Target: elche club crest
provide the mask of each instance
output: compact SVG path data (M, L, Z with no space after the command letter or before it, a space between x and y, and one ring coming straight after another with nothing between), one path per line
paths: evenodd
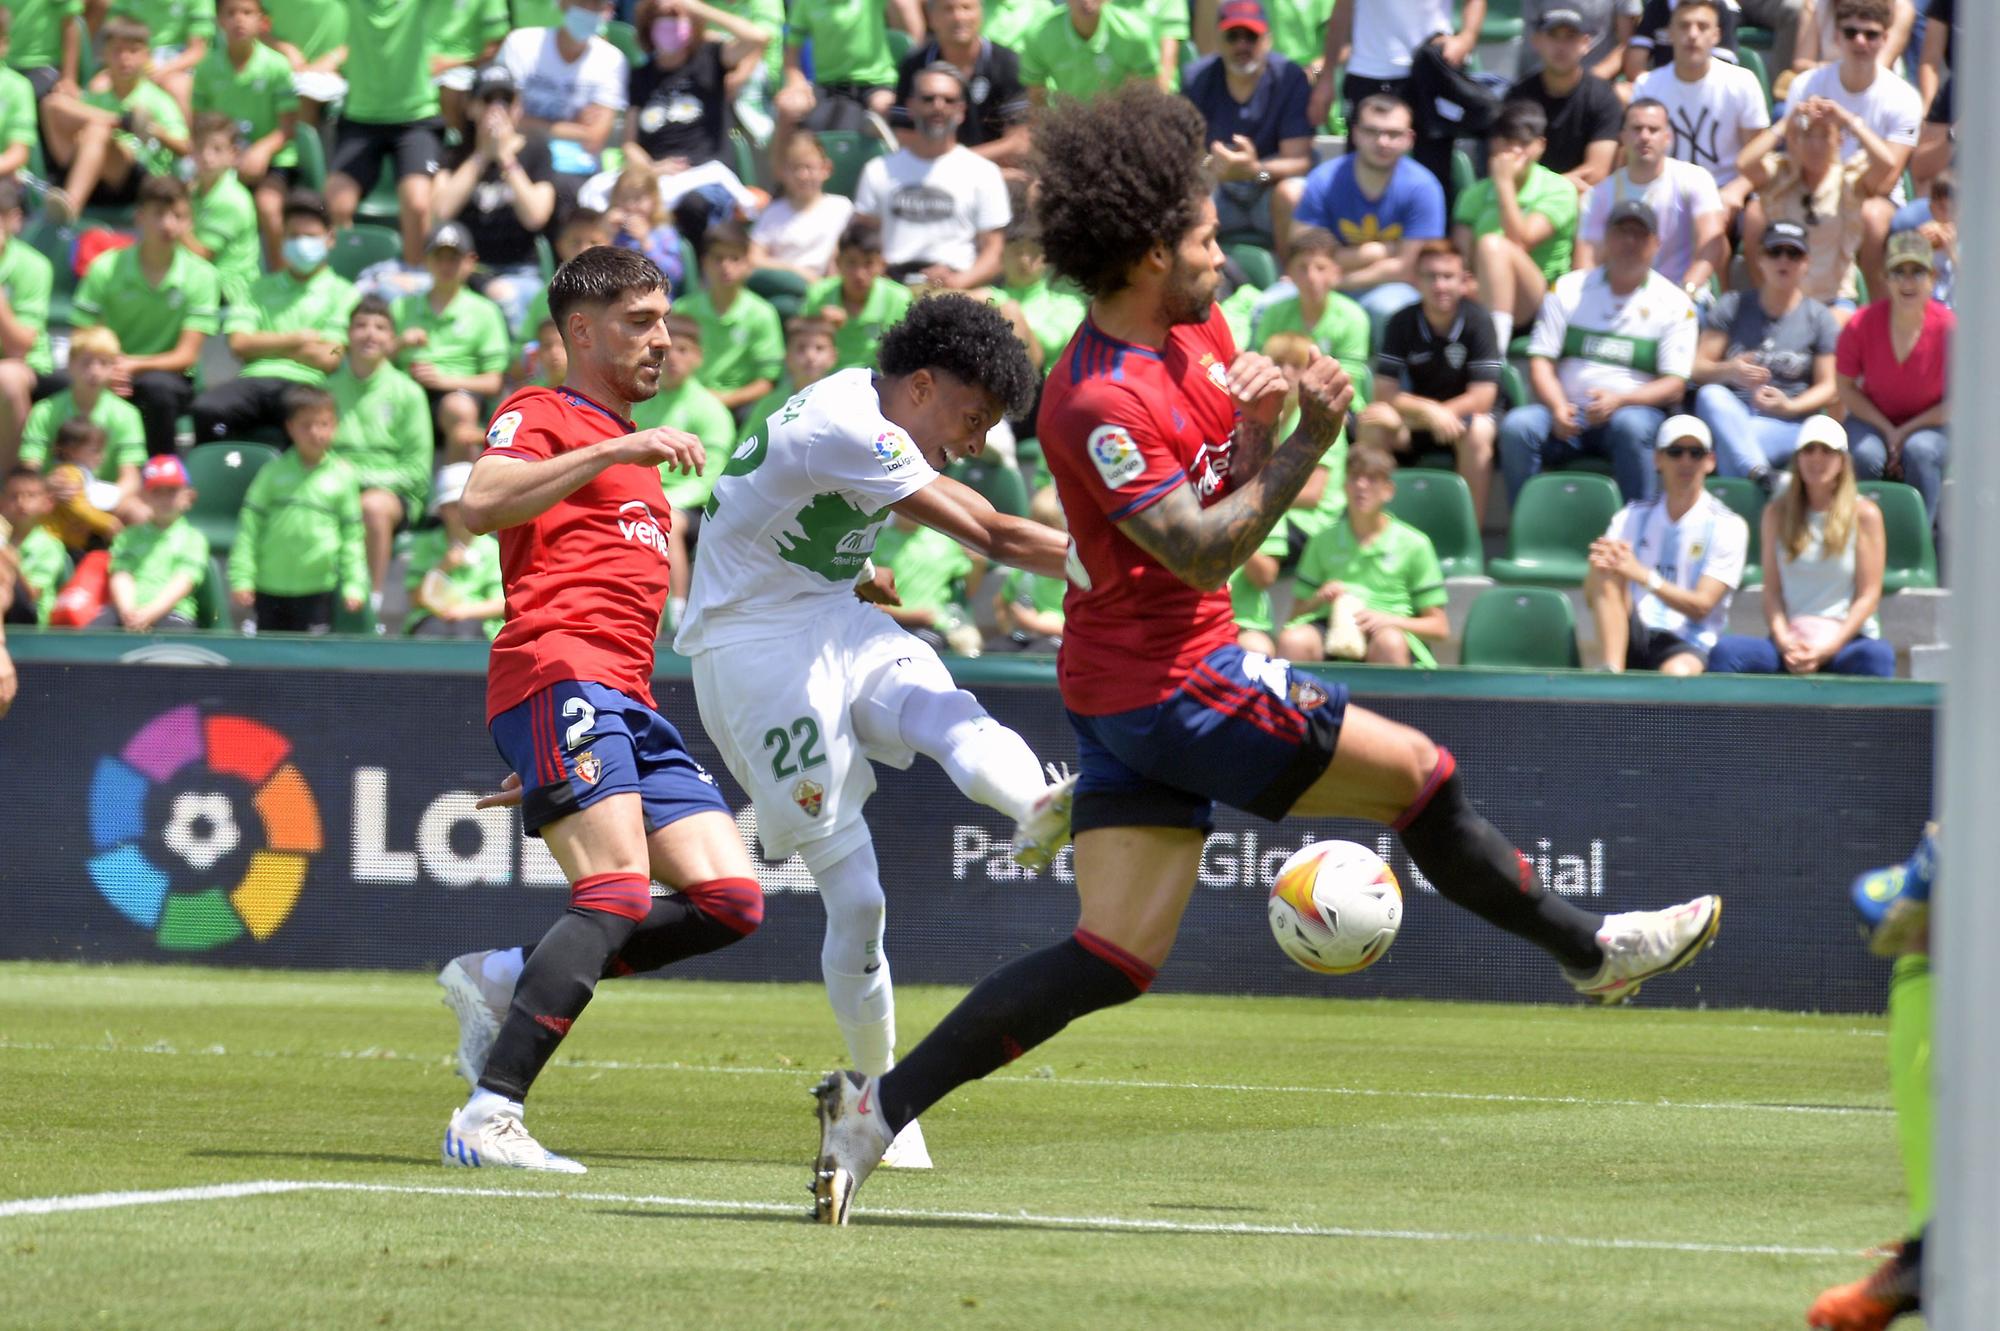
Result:
M802 779L796 784L792 793L795 802L810 817L817 818L822 811L824 800L824 789L822 785L810 779Z

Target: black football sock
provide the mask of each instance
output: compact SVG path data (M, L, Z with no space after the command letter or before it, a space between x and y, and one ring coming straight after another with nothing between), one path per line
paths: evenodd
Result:
M1595 936L1604 917L1577 907L1542 885L1528 858L1520 854L1492 824L1472 809L1456 776L1454 758L1440 746L1438 765L1420 796L1393 825L1412 860L1442 896L1504 930L1537 945L1573 970L1594 971L1604 960Z
M982 1078L1058 1033L1068 1023L1092 1011L1130 1001L1148 989L1155 970L1114 945L1078 929L1073 937L1015 960L988 975L903 1059L879 1080L879 1102L885 1123L896 1132L959 1085Z
M572 889L572 904L535 947L516 984L511 1004L479 1080L479 1088L522 1102L549 1058L591 999L607 963L627 941L650 906L650 887L645 877L607 874L579 880Z

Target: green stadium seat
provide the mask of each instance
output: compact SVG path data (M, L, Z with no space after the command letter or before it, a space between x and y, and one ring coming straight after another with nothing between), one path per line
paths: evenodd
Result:
M379 262L400 258L402 251L402 237L395 228L363 223L358 223L334 236L328 260L329 266L338 275L351 282L365 269Z
M861 172L867 162L886 152L886 145L873 132L828 130L817 133L818 140L833 163L833 172L825 187L826 191L852 198Z
M1748 25L1744 25L1737 28L1736 39L1739 58L1743 49L1748 48L1762 52L1772 50L1775 43L1775 34L1769 29Z
M1743 46L1739 41L1738 62L1756 76L1765 96L1768 111L1772 106L1772 89L1770 77L1765 63L1759 51L1751 47Z
M891 27L886 29L886 43L891 62L899 66L912 48L913 40L910 34L900 29Z
M402 209L397 192L397 183L392 165L385 162L374 188L358 203L355 216L359 221L393 229L399 227Z
M74 227L57 225L45 219L37 219L25 228L20 239L49 260L53 269L49 324L54 327L72 326L74 317L73 296L79 282L73 268L73 251L77 233Z
M228 627L226 570L222 560L212 556L208 562L203 578L195 590L196 623L199 628L209 630Z
M243 441L221 441L196 445L183 458L196 495L188 518L207 539L214 554L225 555L233 545L238 514L252 479L261 468L279 455L280 449L267 444Z
M1452 184L1455 198L1470 189L1477 181L1476 169L1469 155L1461 149L1454 149L1451 161Z
M1020 472L1014 467L997 458L976 457L965 459L951 466L947 474L978 492L1000 512L1016 517L1026 517L1028 509L1028 491Z
M1454 472L1421 468L1399 469L1395 476L1395 492L1387 507L1393 515L1423 532L1435 547L1444 577L1482 577L1484 570L1479 525L1466 481Z
M300 124L295 127L293 139L297 152L297 185L320 191L324 191L327 169L325 145L317 128L310 125Z
M1706 489L1721 500L1737 515L1743 517L1749 529L1746 561L1741 587L1761 585L1762 580L1761 555L1761 517L1767 498L1762 488L1746 478L1736 477L1710 476L1706 483Z
M1016 465L1030 498L1040 489L1050 481L1043 446L1038 439L1031 437L1016 439Z
M1527 405L1533 400L1527 387L1524 377L1518 367L1510 362L1503 364L1501 388L1501 395L1504 407L1511 408Z
M1938 586L1938 569L1930 522L1919 493L1904 482L1873 480L1859 482L1858 491L1878 504L1884 519L1886 543L1884 581L1885 594L1912 588L1934 588Z
M545 284L552 279L558 265L552 245L545 234L537 234L534 239L537 258L542 278Z
M1482 592L1469 609L1463 632L1460 661L1465 666L1541 669L1574 669L1582 667L1574 614L1569 597L1559 590L1541 587L1495 587Z
M748 187L756 187L758 179L754 147L747 136L739 129L733 128L728 131L728 141L733 169L741 182Z
M635 67L647 63L650 58L640 45L634 26L628 22L613 20L603 25L602 36L625 56L630 64Z
M1278 282L1280 272L1277 260L1268 247L1260 241L1239 238L1225 241L1223 245L1226 255L1240 266L1249 284L1261 290L1267 290Z
M800 274L787 269L760 268L753 271L747 282L748 289L771 303L782 318L789 319L798 313L803 304L808 284Z
M1508 540L1508 556L1490 562L1488 570L1497 582L1552 587L1582 586L1587 574L1589 544L1602 534L1623 504L1615 484L1610 477L1567 471L1541 474L1530 479L1514 505Z
M365 599L359 610L349 611L340 600L336 598L332 632L337 634L352 635L372 635L376 632L377 620L372 604Z

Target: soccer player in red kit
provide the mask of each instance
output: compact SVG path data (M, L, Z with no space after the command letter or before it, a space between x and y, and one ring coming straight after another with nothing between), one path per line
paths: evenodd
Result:
M1239 353L1214 302L1223 259L1204 168L1204 121L1189 103L1143 84L1052 108L1036 131L1039 230L1049 264L1092 297L1089 316L1060 357L1045 387L1038 429L1083 572L1069 591L1058 679L1080 751L1072 814L1081 920L1073 936L992 972L901 1062L878 1078L837 1071L817 1088L821 1140L814 1181L817 1220L838 1225L896 1130L960 1085L989 1074L1089 1012L1138 998L1168 955L1193 886L1216 800L1275 821L1287 816L1368 818L1396 828L1414 862L1443 896L1553 954L1577 989L1602 1002L1628 998L1642 980L1685 964L1715 936L1721 902L1709 896L1670 910L1601 917L1546 891L1525 858L1469 804L1449 752L1414 730L1348 704L1346 688L1236 646L1227 581L1270 532L1343 427L1353 392L1344 369L1319 356L1303 372L1300 429L1281 443L1272 438L1287 385L1266 357Z
M764 899L733 819L712 778L691 758L679 733L656 711L650 688L657 632L669 585L662 464L698 471L705 458L695 437L666 427L639 431L628 418L632 404L655 396L666 349L667 282L655 264L631 251L596 246L558 270L549 289L550 314L568 353L568 372L561 388L525 388L503 403L463 492L462 513L473 532L499 532L508 621L490 648L488 727L519 788L524 830L542 837L571 884L570 906L524 959L508 1010L471 1097L447 1124L443 1163L583 1173L584 1166L543 1149L522 1124L523 1102L535 1079L607 973L651 969L734 942L759 926ZM655 901L653 878L679 890Z

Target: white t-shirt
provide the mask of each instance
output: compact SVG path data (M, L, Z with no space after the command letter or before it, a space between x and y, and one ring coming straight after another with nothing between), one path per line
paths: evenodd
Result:
M1632 183L1628 168L1621 169L1594 186L1585 200L1576 237L1601 249L1610 210L1617 202L1634 197L1642 198L1653 210L1658 222L1660 241L1654 264L1655 270L1680 285L1694 257L1695 219L1709 214L1722 215L1723 207L1714 177L1706 170L1671 157L1663 161L1661 174L1643 186Z
M1740 66L1712 58L1705 78L1691 83L1680 80L1671 64L1645 72L1634 85L1632 101L1652 97L1665 105L1675 137L1673 157L1707 169L1720 187L1730 184L1739 173L1735 163L1744 143L1770 124L1764 93L1755 75Z
M617 49L601 37L592 37L577 62L565 62L557 46L557 28L528 28L514 31L502 43L496 60L510 72L520 90L525 115L552 122L574 121L588 105L604 106L617 113L627 107L628 61Z
M1704 577L1713 577L1730 589L1704 618L1693 622L1646 589L1643 582L1633 583L1635 615L1648 627L1668 632L1708 650L1727 626L1730 601L1742 578L1748 550L1748 523L1706 490L1677 522L1669 518L1663 496L1626 505L1612 519L1605 536L1630 544L1640 565L1657 571L1667 583L1692 592Z
M1546 296L1530 337L1529 357L1554 360L1566 398L1580 410L1593 389L1627 392L1665 375L1690 378L1698 335L1695 305L1678 285L1655 270L1649 270L1646 282L1624 297L1613 292L1602 267L1562 275Z
M1823 97L1848 109L1889 145L1916 145L1924 113L1920 94L1909 82L1891 70L1877 66L1875 76L1869 87L1857 93L1849 91L1841 81L1839 64L1819 66L1799 77L1793 84L1784 110L1787 115L1811 97ZM1841 155L1844 159L1862 149L1851 132L1843 131Z
M887 508L938 478L907 433L883 417L871 369L858 367L833 374L801 391L752 429L735 451L716 486L704 520L684 618L674 648L685 656L730 643L784 632L784 626L822 613L830 603L852 600L855 581L889 518Z
M1455 32L1451 0L1356 0L1352 29L1352 50L1346 69L1357 76L1375 79L1400 79L1410 75L1414 51L1436 35Z
M889 266L938 263L954 270L969 269L977 256L977 238L982 232L1004 228L1012 218L1004 176L993 162L960 145L935 159L923 158L905 149L870 161L861 172L854 200L856 214L880 219L884 260Z
M752 239L766 250L775 261L810 269L822 275L830 270L839 237L846 227L854 211L853 202L844 196L823 193L805 212L799 212L787 198L776 198L761 214L752 230Z

